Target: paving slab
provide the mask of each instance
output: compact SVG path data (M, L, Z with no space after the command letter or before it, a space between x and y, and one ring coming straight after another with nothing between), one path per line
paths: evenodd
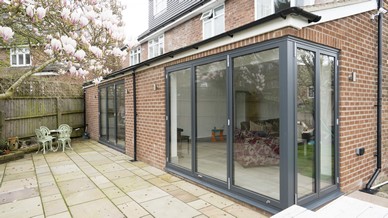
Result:
M128 202L117 206L122 213L128 217L134 218L139 217L143 217L150 214L147 211L137 203L133 201L132 202Z
M158 188L154 186L149 187L144 189L141 189L127 193L128 195L129 196L137 202L139 203L148 201L166 196L170 195L169 194Z
M198 211L188 205L177 199L171 196L168 196L164 197L149 201L140 204L148 211L149 211L152 216L162 218L167 218L176 217L185 218L185 217L189 218L197 216L201 214L202 213Z
M93 218L104 217L183 217L236 216L240 214L249 217L249 209L236 206L227 199L212 193L194 184L185 181L175 176L140 161L130 162L130 157L111 149L92 140L80 141L75 140L71 143L75 151L39 153L27 154L24 159L0 165L0 217L32 217L41 218L54 217L58 218L65 217L89 217ZM255 211L253 213L260 214Z
M10 217L8 218L15 217L19 218L40 216L44 214L40 197L33 197L35 198L30 198L12 202L0 205L0 217L5 217L3 218Z
M94 201L84 202L86 203L75 205L70 207L70 211L73 217L76 218L104 218L108 217L117 218L122 218L126 217L113 203L106 198L102 198Z

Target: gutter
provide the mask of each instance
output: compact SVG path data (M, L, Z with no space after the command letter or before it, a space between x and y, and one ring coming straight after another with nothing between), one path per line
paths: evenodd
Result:
M321 17L317 15L304 10L298 7L292 7L285 9L276 13L244 25L228 31L207 39L201 41L169 52L155 57L144 61L140 63L117 71L108 75L103 78L105 80L120 75L125 74L129 71L134 71L140 67L149 66L153 63L159 60L166 58L172 58L176 55L180 53L194 49L198 49L201 46L207 44L224 37L233 37L233 35L244 30L254 27L261 24L266 23L275 19L280 18L286 19L290 15L296 15L301 16L307 19L308 23L316 22L320 21ZM84 86L91 84L91 80L90 82L84 84Z
M375 155L377 160L376 167L375 171L363 190L362 191L370 193L376 192L375 190L371 189L372 185L375 181L381 171L381 163L382 149L381 151L382 143L382 139L381 135L382 131L382 57L383 53L382 48L383 44L382 40L383 24L383 13L380 13L380 10L383 6L383 0L377 0L378 4L378 10L379 10L378 15L378 55L378 76L377 99L377 136L376 155Z

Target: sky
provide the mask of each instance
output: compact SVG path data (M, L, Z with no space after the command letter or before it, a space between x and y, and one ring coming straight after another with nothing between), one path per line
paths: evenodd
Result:
M127 9L123 11L123 19L126 24L126 38L128 42L135 40L136 42L137 37L142 33L147 30L148 26L148 0L121 0L122 4L126 5Z

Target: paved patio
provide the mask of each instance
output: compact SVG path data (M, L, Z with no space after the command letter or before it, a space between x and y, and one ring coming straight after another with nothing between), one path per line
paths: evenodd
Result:
M64 153L60 152L41 154L29 154L23 159L0 165L0 217L80 217L84 218L91 217L169 217L245 217L268 217L260 213L214 193L192 184L142 162L130 162L129 157L94 141L88 140L73 141L74 151L68 150Z

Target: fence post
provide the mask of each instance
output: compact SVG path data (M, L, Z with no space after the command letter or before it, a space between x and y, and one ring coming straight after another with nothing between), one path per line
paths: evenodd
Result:
M60 98L58 97L56 97L56 105L57 119L57 123L56 128L59 127L59 126L62 122L61 123L62 119L62 113L60 109Z
M3 132L5 120L5 115L3 110L0 110L0 138L5 138L5 133ZM5 102L6 101L2 100L0 102L0 108L3 109L5 108Z

